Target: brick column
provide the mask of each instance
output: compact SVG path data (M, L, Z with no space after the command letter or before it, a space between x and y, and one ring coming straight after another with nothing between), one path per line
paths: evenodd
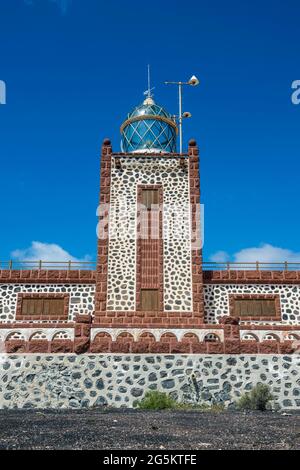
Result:
M106 312L107 290L108 255L109 235L109 223L108 219L109 215L110 193L111 177L111 161L112 149L110 139L105 139L103 143L101 155L100 186L100 206L98 232L98 248L96 274L95 312L94 322L101 323L105 321Z
M77 315L76 320L74 334L75 334L74 343L74 352L78 354L84 353L88 351L90 346L90 336L91 324L92 320L91 315Z
M199 164L199 151L195 140L190 140L188 149L189 159L189 169L190 191L191 219L192 237L191 241L192 247L192 277L193 299L193 316L196 324L204 323L204 304L203 281L202 258L202 252L200 210L200 187Z
M241 350L240 331L239 322L240 321L238 317L226 316L221 317L219 322L224 325L224 350L225 354L240 354Z

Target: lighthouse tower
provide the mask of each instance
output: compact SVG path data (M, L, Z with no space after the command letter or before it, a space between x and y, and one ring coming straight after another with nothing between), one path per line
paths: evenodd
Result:
M181 154L176 152L177 126L175 120L163 107L156 103L149 92L146 99L129 113L121 126L121 152L114 153L109 138L103 141L101 160L101 179L98 236L98 253L94 326L112 331L116 328L129 333L151 334L159 329L176 329L190 330L198 327L204 322L202 260L199 221L200 194L198 149L195 141L191 139L187 152Z

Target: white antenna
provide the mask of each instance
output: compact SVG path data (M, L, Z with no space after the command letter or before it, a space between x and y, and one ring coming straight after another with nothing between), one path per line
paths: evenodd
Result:
M144 95L146 95L148 99L152 99L153 96L152 91L156 87L151 88L151 75L150 66L149 63L147 67L148 69L148 88L144 93Z
M148 98L151 98L151 83L150 66L148 63Z

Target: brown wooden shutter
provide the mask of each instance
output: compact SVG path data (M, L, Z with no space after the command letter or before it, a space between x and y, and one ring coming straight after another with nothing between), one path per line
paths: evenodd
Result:
M39 298L37 299L24 299L22 302L22 314L25 315L35 316L36 315L42 315L43 309L43 300Z
M141 292L141 310L144 311L155 311L159 310L159 293L158 289L142 289Z
M276 316L276 303L275 299L234 299L234 306L233 313L235 316L246 317L253 317Z
M41 298L35 298L23 299L22 304L22 312L21 310L22 315L31 316L64 316L64 309L65 303L64 298L58 298L60 299L54 298L43 297Z
M275 316L276 314L276 309L275 300L265 300L262 304L262 316Z
M158 205L159 203L159 190L157 189L143 189L142 192L142 199L141 201L144 206L149 210L150 210L152 205Z

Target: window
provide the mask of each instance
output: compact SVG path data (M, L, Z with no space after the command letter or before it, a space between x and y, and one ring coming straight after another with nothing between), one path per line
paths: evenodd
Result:
M59 299L53 298L38 298L36 299L23 299L22 305L22 309L21 311L22 315L27 315L34 316L32 315L45 316L49 316L53 315L58 316L62 316L64 313L64 298Z
M268 318L276 317L280 317L280 301L278 296L261 296L263 297L255 296L242 296L235 295L231 300L231 312L232 316L257 318L263 317Z
M142 289L141 292L141 296L140 300L141 304L141 310L144 311L155 311L159 310L159 290L157 289Z
M64 294L19 294L17 308L17 318L27 320L57 319L66 320L68 316L68 310L69 296Z
M152 205L158 205L159 203L159 190L157 189L142 189L142 193L141 202L148 210L150 210Z

